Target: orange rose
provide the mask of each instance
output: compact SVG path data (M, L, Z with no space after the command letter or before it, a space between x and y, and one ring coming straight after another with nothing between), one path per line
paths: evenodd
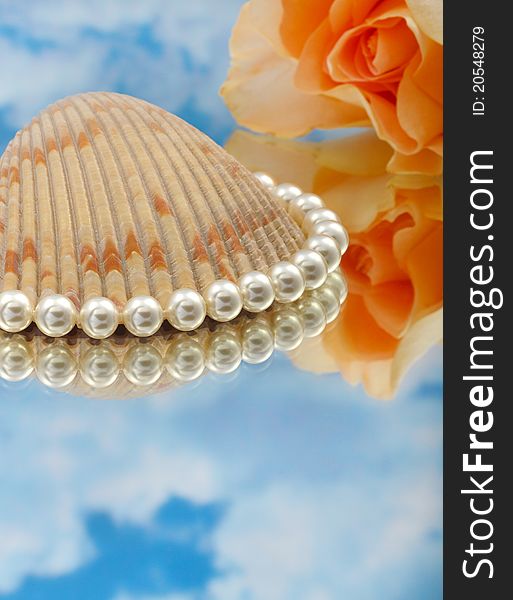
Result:
M362 382L369 394L380 398L390 397L410 365L433 345L442 339L442 211L441 182L436 176L392 175L385 171L393 150L371 132L320 143L296 142L238 132L227 143L227 149L251 169L267 171L279 181L293 181L304 189L321 195L327 206L338 213L350 234L350 246L341 263L349 283L349 295L340 318L317 340L309 341L302 352L294 359L302 368L318 371L339 371L352 384Z
M433 173L441 172L443 132L442 113L442 0L251 0L243 7L231 39L232 66L221 92L238 122L256 131L290 137L302 135L314 128L373 125L379 137L387 141L396 152L390 163L394 170L409 170L419 168L417 157Z

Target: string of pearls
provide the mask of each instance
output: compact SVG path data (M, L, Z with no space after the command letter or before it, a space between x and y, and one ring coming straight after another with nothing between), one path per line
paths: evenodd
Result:
M267 273L254 271L244 274L236 284L225 279L216 280L208 286L203 295L192 289L180 289L173 292L165 310L154 297L138 296L130 299L121 313L111 300L101 297L88 299L78 312L73 303L66 296L55 294L44 296L34 308L27 296L20 290L0 292L0 330L10 333L22 332L34 321L42 333L50 337L63 337L78 325L90 338L105 339L112 335L121 323L136 337L148 337L157 332L166 318L179 331L191 331L199 327L207 315L218 322L232 321L243 309L255 313L265 311L273 302L288 303L299 299L305 291L319 288L339 265L341 257L348 247L348 235L335 213L325 208L321 199L315 194L303 193L301 189L290 183L276 184L268 174L258 172L253 175L265 187L286 207L290 215L303 230L306 236L304 246L293 255L289 261L280 261L271 267Z
M277 305L269 312L247 318L236 324L220 324L212 331L204 329L192 334L176 333L167 338L158 335L151 343L142 343L138 338L112 339L94 343L86 338L76 339L70 343L68 338L47 343L46 338L36 336L30 340L21 335L0 337L0 379L13 382L23 381L33 374L47 387L70 390L70 386L82 383L92 390L107 390L125 380L134 388L151 386L165 376L179 383L186 383L197 379L206 371L222 374L233 373L242 363L261 364L267 361L276 349L289 352L296 349L304 339L317 336L338 316L341 304L347 296L347 285L340 272L332 272L322 287L306 294L296 303Z

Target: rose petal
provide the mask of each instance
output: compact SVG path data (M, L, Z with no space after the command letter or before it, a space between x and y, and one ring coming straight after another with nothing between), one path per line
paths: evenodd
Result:
M420 62L420 55L417 60L412 62L405 71L397 92L397 119L404 131L417 142L417 150L427 145L443 131L443 113L441 105L419 87L415 74Z
M443 299L443 286L441 265L443 261L443 228L440 222L429 234L417 243L406 259L409 274L415 290L415 301L412 310L412 318L416 320L423 317L442 305Z
M414 54L417 47L417 42L415 37L403 19L400 19L398 23L393 27L387 26L388 22L382 24L378 29L377 48L373 62L374 67L378 73L385 73L401 67L409 61Z
M331 182L327 175L330 171L322 170L317 174L314 184L315 191L322 196L327 207L336 212L348 230L352 232L360 232L366 230L376 218L376 214L389 209L394 206L394 190L387 184L390 180L390 175L370 176L345 176L332 170Z
M417 39L402 16L394 15L379 20L366 22L343 33L334 44L326 59L329 73L333 81L349 83L364 82L382 82L382 89L388 89L387 82L398 81L403 70L418 48ZM379 87L374 86L373 91L381 91Z
M443 44L443 0L405 0L419 26L425 34L440 44Z
M304 134L316 127L331 128L354 124L360 124L364 118L364 113L361 108L323 96L312 96L303 94L296 89L293 82L295 67L295 60L279 55L267 38L254 28L251 18L251 5L247 4L243 8L231 39L232 65L227 80L221 88L221 93L238 122L257 131L288 136L296 136Z
M407 333L402 339L398 346L394 357L390 367L390 380L388 386L383 385L373 390L379 398L382 392L384 397L390 397L397 388L401 380L412 364L416 361L431 348L442 340L443 318L443 312L441 308L412 324Z
M343 369L345 362L363 360L370 362L374 360L383 360L392 356L398 346L398 340L384 331L376 322L368 310L362 297L358 295L352 295L347 299L343 313L336 322L337 326L326 333L324 337L326 345L337 359Z
M238 22L234 25L234 32L239 25L239 21L244 18L245 21L249 20L254 28L262 36L268 41L278 54L285 56L291 56L282 41L280 30L280 26L283 15L283 8L282 3L274 0L251 0L242 7Z
M315 159L315 144L274 138L270 136L264 136L238 130L231 137L225 145L226 150L234 156L251 171L262 171L268 173L278 182L292 182L306 191L313 191L313 182L318 169Z
M341 135L338 139L325 141L317 145L315 151L318 164L338 171L342 173L356 175L384 175L387 165L392 155L392 150L388 144L377 137L373 131L369 130L361 133Z
M404 335L411 322L411 312L414 300L414 289L411 281L393 281L373 286L369 293L365 295L364 299L366 307L377 323L382 329L394 337L399 338Z
M385 139L398 151L405 154L409 154L418 151L418 143L405 130L402 122L399 117L396 105L396 99L389 99L385 96L378 94L369 94L367 103L369 116L377 132L379 137ZM416 108L412 107L410 112L415 113Z
M375 6L379 4L380 0L334 0L333 4L330 11L330 20L333 30L339 34L344 30L357 24L359 24L367 18Z
M299 57L304 46L310 35L328 16L333 0L315 0L314 2L301 0L282 0L283 12L280 28L280 33L283 43L292 56Z
M326 58L336 40L336 37L331 28L329 22L325 21L313 32L307 41L300 56L294 80L297 87L302 91L310 93L318 93L331 88L336 84L327 69L326 62Z
M429 149L423 149L415 154L409 155L405 155L398 152L394 153L387 166L387 170L392 173L421 173L437 175L442 173L443 163L441 156Z

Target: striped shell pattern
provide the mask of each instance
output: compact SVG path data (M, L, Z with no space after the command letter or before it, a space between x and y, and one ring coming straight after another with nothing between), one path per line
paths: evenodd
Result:
M262 178L255 177L213 141L184 121L145 101L114 93L86 93L59 101L44 110L13 138L0 159L0 328L15 333L35 321L44 334L56 337L67 334L76 324L92 337L109 337L120 323L137 336L153 335L167 317L178 330L196 329L207 315L219 321L232 320L244 308L256 312L266 309L274 299L285 301L294 300L282 292L288 276L284 266L297 268L306 284L308 277L299 258L307 240L301 226L306 213L301 212L298 220L286 207L291 198L281 195ZM261 294L261 302L252 303L251 290Z

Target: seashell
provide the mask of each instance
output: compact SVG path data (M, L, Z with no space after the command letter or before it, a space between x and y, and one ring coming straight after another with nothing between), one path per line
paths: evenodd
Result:
M218 321L232 321L243 308L255 312L266 310L274 298L281 302L291 301L324 281L324 258L319 251L319 261L309 261L310 272L315 262L321 275L316 278L306 272L295 281L293 294L281 289L288 282L286 265L302 267L293 257L317 251L300 227L308 211L322 208L322 200L305 195L293 184L277 185L262 172L254 176L212 140L177 117L142 100L114 93L86 93L60 100L42 111L11 140L0 160L0 329L13 333L21 331L35 321L41 331L52 338L67 335L76 324L90 337L101 339L111 336L120 323L139 338L155 334L165 319L183 331L198 328L206 315ZM315 221L314 231L337 239L339 245L346 245L342 225ZM336 263L331 255L329 269Z
M319 289L307 293L296 302L287 304L276 303L267 311L257 314L247 313L230 323L217 323L211 328L205 325L191 333L177 332L167 327L149 340L143 340L121 331L104 340L92 340L83 332L78 331L62 339L57 340L44 336L33 327L22 333L14 334L0 333L0 382L20 382L35 376L44 386L75 396L87 396L96 398L121 399L151 395L197 381L207 372L223 375L235 372L242 363L265 366L275 351L295 352L307 338L317 337L340 312L339 296L334 287L344 279L338 272L334 283L332 277Z

